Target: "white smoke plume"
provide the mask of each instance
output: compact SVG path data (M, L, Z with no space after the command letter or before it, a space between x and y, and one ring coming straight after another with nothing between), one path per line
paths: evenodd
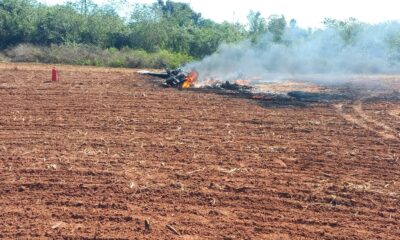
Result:
M400 72L400 22L389 22L375 25L364 24L351 41L346 42L337 30L329 28L311 32L295 27L287 27L281 43L276 43L272 41L273 36L269 33L265 34L256 45L249 40L232 45L222 45L216 53L199 61L188 64L185 68L189 70L195 69L200 73L199 80L200 84L205 80L227 81L241 79L268 82L291 78L301 75L323 74L333 76L359 74L394 74Z

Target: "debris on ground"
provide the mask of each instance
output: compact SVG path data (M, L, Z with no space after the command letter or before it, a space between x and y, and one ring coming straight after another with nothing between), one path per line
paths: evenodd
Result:
M175 234L177 235L181 235L180 234L175 228L168 224L167 223L166 227Z
M145 230L148 231L152 230L151 229L151 224L149 220L147 218L144 222L145 226Z
M163 72L157 73L159 72L142 71L138 72L141 74L153 76L165 79L165 81L163 84L164 87L169 87L181 89L186 89L190 87L196 81L198 77L198 73L195 71L187 72L181 68L171 69L166 68L165 72Z

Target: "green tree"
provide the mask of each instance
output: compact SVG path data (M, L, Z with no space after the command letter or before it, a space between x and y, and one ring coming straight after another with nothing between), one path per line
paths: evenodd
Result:
M178 26L182 26L197 25L201 24L202 19L200 13L195 13L187 3L175 2L168 0L165 2L161 0L158 0L157 4L154 5L160 9L162 13L164 18L168 19L168 21L177 25Z
M152 52L158 51L166 46L167 38L167 31L165 26L166 22L163 22L162 12L156 6L152 5L140 4L136 4L132 12L129 25L129 46L133 48L137 48Z
M35 31L35 24L37 21L37 17L35 9L36 5L35 1L25 0L0 0L0 48L4 48L8 46L30 41L32 35Z
M260 36L266 33L267 29L267 24L265 18L262 17L260 12L259 11L255 12L256 11L251 10L247 16L249 28L248 33L253 43L257 42Z
M325 26L325 27L336 30L338 32L342 39L346 44L350 44L354 43L358 34L362 29L363 28L363 24L356 19L354 18L350 18L346 20L338 20L330 18L325 18L323 22Z
M275 15L271 15L268 19L267 29L273 36L273 41L276 42L282 42L282 38L285 32L286 25L287 25L285 17L282 14L281 16Z
M38 21L35 32L33 36L33 43L41 45L60 44L74 42L72 43L80 42L80 35L84 22L82 16L69 6L55 6L53 7L48 7L44 9L40 19Z

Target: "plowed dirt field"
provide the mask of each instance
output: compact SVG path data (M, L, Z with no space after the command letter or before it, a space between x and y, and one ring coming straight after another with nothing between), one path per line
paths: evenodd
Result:
M398 78L393 77L393 91L389 97L359 98L319 102L307 102L269 98L258 100L212 90L197 90L182 91L162 88L154 78L140 75L133 70L59 66L60 82L50 82L51 65L4 64L0 65L0 239L400 239L400 103L394 95L400 90Z

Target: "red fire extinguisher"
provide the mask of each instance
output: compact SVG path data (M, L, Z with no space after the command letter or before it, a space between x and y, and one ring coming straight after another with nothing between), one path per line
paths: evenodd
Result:
M53 67L52 70L52 81L58 81L58 73L55 67Z

